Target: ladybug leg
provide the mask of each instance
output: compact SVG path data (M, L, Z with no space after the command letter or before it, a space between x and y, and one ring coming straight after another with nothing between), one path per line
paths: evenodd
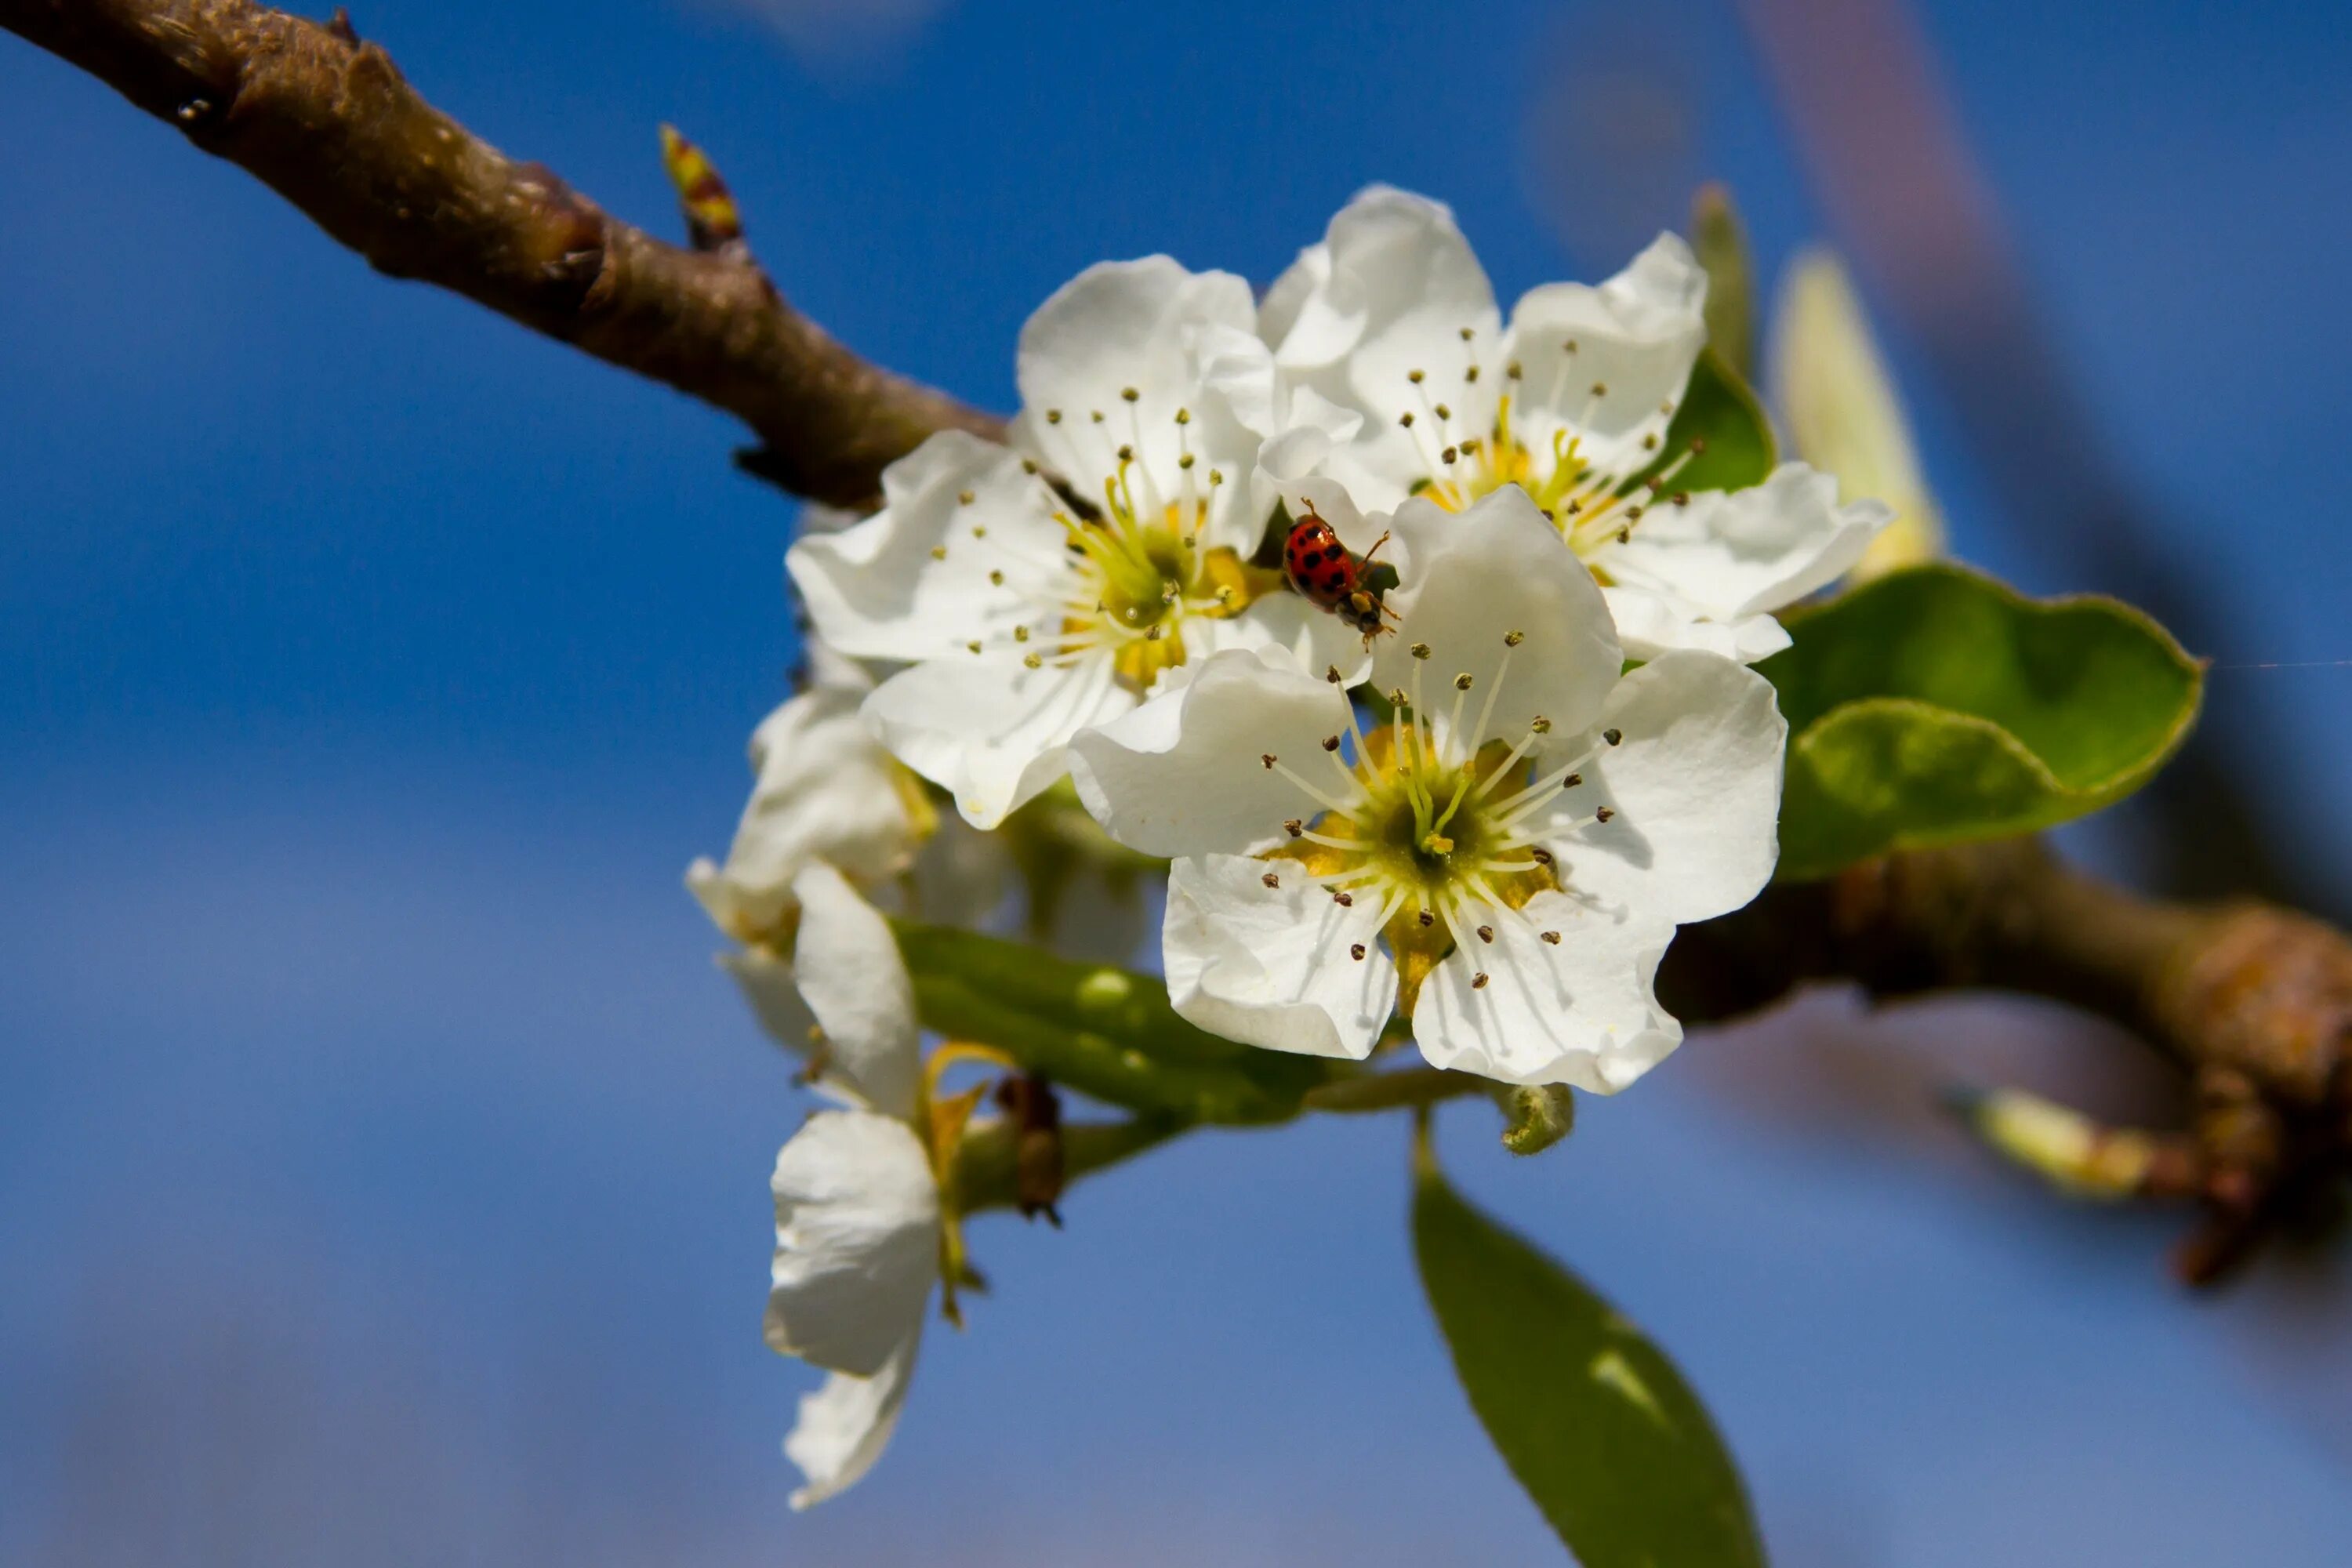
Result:
M1360 557L1360 565L1368 565L1390 541L1391 536L1390 532L1384 531L1370 549Z

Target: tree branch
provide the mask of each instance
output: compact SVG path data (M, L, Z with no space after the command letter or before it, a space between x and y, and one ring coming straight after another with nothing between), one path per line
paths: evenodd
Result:
M877 494L881 469L940 428L1001 435L997 419L863 361L793 309L749 260L679 248L610 216L543 166L511 160L423 100L380 47L359 40L345 18L317 24L244 0L0 0L0 26L91 73L208 152L251 172L383 273L435 283L618 366L660 381L739 416L764 443L740 458L748 469L790 490L842 506L863 505Z
M2196 1280L2213 1279L2268 1228L2326 1194L2352 1165L2352 943L2327 924L2263 901L2192 905L2147 899L2067 868L2037 840L2013 839L1897 855L1853 868L1829 881L1774 887L1746 910L1686 930L1669 952L1659 983L1668 1007L1688 1022L1728 1018L1768 1005L1807 980L1852 980L1882 999L1943 990L1995 989L2056 1000L2124 1023L2176 1063L2196 1092L2191 1138L2207 1221L2179 1258L2182 1273Z
M790 490L845 506L869 502L886 465L943 427L1000 437L1000 421L865 363L791 308L740 247L708 254L669 246L611 217L542 166L511 161L423 101L380 47L360 41L342 15L319 25L244 0L0 0L0 25L97 76L202 148L247 169L383 272L439 284L542 332L736 414L765 442L743 466ZM2191 905L2149 900L2066 869L2031 840L1893 856L1822 883L1774 888L1746 911L1687 930L1670 951L1659 984L1671 1009L1696 1023L1767 1006L1806 980L1852 979L1877 997L1984 987L2052 998L2126 1023L2179 1065L2196 1090L2196 1117L2165 1184L2200 1196L2208 1222L2182 1256L2186 1274L2210 1279L2294 1205L2352 1167L2352 943L2332 927L2268 904Z

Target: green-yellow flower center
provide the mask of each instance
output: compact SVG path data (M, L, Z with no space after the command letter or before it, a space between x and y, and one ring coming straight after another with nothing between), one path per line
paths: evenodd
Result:
M1400 973L1401 1006L1409 1011L1423 980L1447 954L1466 942L1492 942L1494 911L1517 911L1541 891L1559 889L1553 855L1537 840L1559 827L1552 802L1582 783L1577 762L1557 765L1530 759L1550 725L1538 717L1517 742L1498 738L1476 743L1485 717L1466 728L1461 701L1441 727L1402 690L1391 693L1392 721L1366 731L1350 719L1350 735L1327 737L1323 764L1263 756L1261 765L1284 773L1324 806L1315 817L1285 822L1287 841L1268 853L1270 886L1278 886L1283 864L1292 864L1346 907L1369 902ZM1468 698L1473 681L1465 673L1454 681L1458 698ZM1509 665L1507 654L1494 676L1497 690Z
M1492 421L1485 430L1475 429L1447 404L1426 400L1419 418L1408 412L1400 422L1411 433L1426 471L1412 489L1448 511L1458 511L1508 484L1524 489L1588 567L1609 543L1626 542L1651 505L1685 500L1669 483L1694 455L1686 451L1636 482L1636 470L1603 471L1581 450L1581 439L1563 426L1532 446L1513 426L1513 395L1499 396ZM1645 464L1659 440L1651 435L1643 443ZM1595 385L1596 399L1606 390Z
M1186 661L1183 623L1187 616L1216 620L1239 614L1253 599L1275 586L1267 574L1249 567L1229 548L1204 549L1200 539L1209 521L1210 498L1204 490L1190 501L1169 501L1152 516L1138 507L1131 483L1132 461L1123 459L1117 473L1105 482L1106 504L1100 520L1082 521L1059 512L1086 585L1074 598L1061 628L1063 648L1074 652L1110 649L1118 680L1139 693L1149 689L1161 673Z

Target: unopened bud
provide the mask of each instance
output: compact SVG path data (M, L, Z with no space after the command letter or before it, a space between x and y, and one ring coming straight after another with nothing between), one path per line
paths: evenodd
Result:
M1506 1148L1516 1155L1532 1155L1559 1142L1573 1129L1574 1104L1571 1091L1565 1084L1512 1088L1502 1097L1504 1109L1510 1119L1500 1139Z

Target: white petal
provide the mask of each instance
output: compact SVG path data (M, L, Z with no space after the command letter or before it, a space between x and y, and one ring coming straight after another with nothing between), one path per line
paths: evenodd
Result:
M1163 930L1163 958L1172 1004L1181 1016L1223 1037L1270 1049L1361 1060L1368 1056L1395 1005L1397 973L1378 942L1381 911L1368 897L1343 908L1294 861L1219 855L1177 860L1171 868Z
M910 768L953 792L960 813L977 828L992 829L1009 812L1050 786L1066 769L1066 745L1079 730L1125 713L1137 700L1118 683L1108 657L1031 670L1013 661L991 657L951 657L899 672L883 684L867 700L863 712L888 748Z
M1597 287L1559 282L1535 289L1521 299L1513 312L1510 355L1522 368L1514 405L1533 446L1548 445L1551 432L1563 426L1582 437L1579 454L1604 472L1628 473L1643 466L1640 443L1644 435L1662 435L1671 419L1666 407L1679 404L1705 336L1706 275L1682 239L1664 234L1618 275Z
M866 513L813 500L803 500L798 513L797 531L801 535L836 533L844 531L862 521Z
M1351 789L1320 742L1348 730L1348 706L1341 689L1297 667L1286 657L1233 650L1184 668L1190 676L1128 714L1077 735L1071 743L1071 773L1082 802L1114 838L1146 854L1169 856L1250 850L1280 840L1285 819L1314 816L1324 807L1287 775L1294 774L1335 797ZM1265 764L1271 754L1284 768Z
M1288 401L1286 384L1277 370L1271 351L1256 334L1221 325L1199 329L1192 342L1199 360L1199 377L1204 397L1217 401L1243 426L1262 437L1282 427Z
M765 947L754 946L719 955L718 963L734 978L763 1030L778 1044L801 1059L810 1058L815 1017L800 991L793 965Z
M1431 448L1392 420L1372 422L1360 438L1337 445L1318 466L1319 472L1342 483L1356 504L1369 514L1393 513L1444 465L1431 456ZM1472 411L1491 425L1494 408L1486 405ZM1456 432L1471 422L1464 417Z
M1423 500L1409 500L1394 516L1412 574L1389 600L1400 615L1395 634L1379 639L1373 678L1381 689L1414 690L1417 678L1431 712L1442 719L1453 710L1456 677L1467 673L1473 680L1461 706L1466 729L1484 712L1487 723L1473 739L1521 738L1538 715L1550 721L1553 735L1565 739L1590 723L1615 682L1623 660L1610 612L1592 577L1521 488L1507 485L1455 516ZM1412 656L1416 644L1433 650L1426 660Z
M1654 973L1675 928L1663 921L1618 921L1559 892L1545 891L1517 911L1496 907L1470 918L1493 932L1491 942L1464 930L1465 942L1439 964L1423 985L1412 1021L1423 1053L1432 1064L1517 1084L1566 1083L1599 1094L1623 1089L1672 1050L1681 1038L1680 1024L1659 1006L1654 994ZM1559 933L1557 944L1541 940L1544 930Z
M1301 316L1328 286L1332 265L1329 245L1319 241L1302 249L1294 262L1269 286L1259 303L1259 332L1269 345L1284 345L1293 335ZM1352 344L1354 332L1345 330L1338 342L1320 341L1316 328L1300 334L1290 356L1292 363L1312 367L1335 363Z
M828 1077L836 1078L877 1112L904 1119L914 1115L919 1065L919 1030L910 983L887 922L831 867L819 861L806 868L792 886L803 911L792 962L802 993L824 1037L821 1056Z
M1251 477L1252 510L1260 518L1270 518L1276 504L1296 492L1301 482L1325 482L1342 497L1347 494L1344 487L1322 476L1322 467L1335 448L1333 438L1321 428L1304 426L1277 434L1260 447ZM1348 508L1354 510L1351 499Z
M1334 218L1326 242L1309 249L1278 284L1260 323L1294 392L1287 428L1316 422L1339 444L1322 468L1344 482L1365 510L1392 510L1436 465L1435 452L1454 435L1485 434L1491 428L1502 379L1502 349L1491 288L1446 207L1409 193L1376 186L1364 191ZM1324 399L1364 416L1360 437L1318 418L1310 410ZM1417 433L1396 424L1408 409L1422 422ZM1493 373L1474 384L1465 374L1474 363ZM1434 415L1437 405L1448 406L1451 424Z
M1189 617L1184 626L1188 648L1195 661L1224 650L1246 650L1276 657L1291 667L1312 674L1338 668L1343 686L1360 685L1369 672L1372 657L1360 634L1329 612L1319 608L1297 594L1280 593L1257 599L1239 616L1220 620Z
M812 665L821 673L818 682L776 709L755 731L750 750L758 777L723 868L700 860L689 870L688 883L722 929L743 940L754 940L775 927L791 898L791 882L809 862L822 858L860 879L879 880L906 869L917 850L917 827L900 789L898 767L864 723L858 710L871 684L862 671L825 650Z
M1558 858L1560 879L1577 891L1645 918L1688 923L1743 908L1765 885L1777 860L1777 822L1787 729L1769 682L1745 665L1706 653L1671 652L1629 673L1612 695L1601 726L1620 731L1621 744L1599 743L1584 785L1561 795L1559 805L1581 816L1606 804L1613 817L1576 833L1542 837Z
M1649 660L1676 649L1714 653L1744 663L1754 663L1790 645L1789 635L1770 615L1759 614L1723 621L1711 619L1688 603L1643 586L1612 585L1603 591L1628 659Z
M1199 366L1194 388L1180 399L1189 417L1181 447L1195 459L1194 478L1215 469L1224 482L1209 487L1210 520L1202 535L1209 548L1230 548L1245 560L1257 552L1267 513L1236 480L1252 467L1262 437L1296 423L1320 432L1325 439L1352 436L1359 421L1347 411L1333 409L1308 393L1301 398L1274 364L1271 353L1255 335L1220 324L1195 329L1191 343ZM1146 510L1182 501L1184 469L1166 466L1176 459L1162 450L1144 487Z
M1379 422L1420 404L1405 373L1421 368L1430 384L1449 390L1465 384L1464 371L1476 358L1495 356L1500 320L1490 285L1448 208L1427 198L1377 185L1360 194L1332 220L1325 243L1328 274L1301 296L1295 317L1276 346L1277 363L1328 397L1359 407ZM1319 373L1344 363L1344 382ZM1466 326L1475 336L1466 343L1460 333Z
M794 1426L783 1442L784 1456L802 1470L807 1484L794 1490L788 1500L795 1510L804 1510L838 1494L862 1479L877 1461L892 1436L904 1403L919 1344L919 1329L894 1350L873 1377L832 1373L818 1390L802 1397Z
M1255 336L1255 309L1247 282L1226 272L1192 273L1166 255L1098 264L1081 273L1043 303L1021 331L1015 373L1024 406L1019 433L1064 474L1097 479L1117 466L1108 454L1121 443L1132 445L1147 470L1171 479L1181 445L1174 416L1201 398L1204 362L1226 339L1203 337L1207 330L1222 327Z
M1874 500L1839 505L1835 479L1799 463L1782 464L1763 483L1745 489L1693 493L1685 505L1652 505L1624 543L1610 542L1595 558L1595 563L1621 584L1653 589L1689 604L1710 619L1727 622L1784 606L1829 584L1852 567L1893 514Z
M1064 529L1050 515L1057 502L1040 479L1024 471L1018 453L961 431L938 432L883 473L886 505L877 514L839 533L805 535L787 551L786 564L821 637L843 652L858 658L911 660L959 654L967 641L1007 633L1015 621L1034 618L1023 589L1066 572ZM992 571L1004 574L1003 584L991 581Z
M831 1370L869 1378L880 1373L894 1352L918 1331L939 1267L940 1195L918 1134L905 1121L861 1110L824 1110L813 1116L779 1152L772 1182L776 1211L776 1246L764 1331L770 1348Z

